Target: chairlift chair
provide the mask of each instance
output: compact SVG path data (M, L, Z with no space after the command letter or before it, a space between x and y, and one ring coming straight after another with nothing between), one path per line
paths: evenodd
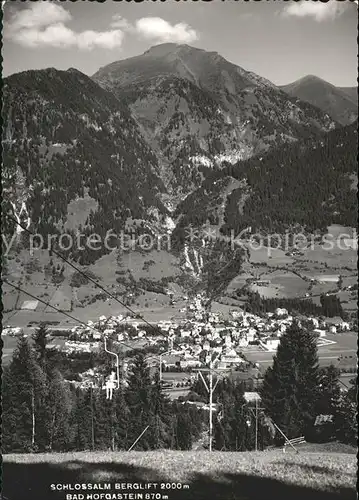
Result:
M109 350L107 347L107 337L108 336L104 335L104 348L107 353L112 355L115 357L116 363L116 372L111 372L110 376L103 388L106 389L106 399L112 400L113 392L113 390L118 389L119 389L120 382L119 369L119 358L118 354L114 352Z

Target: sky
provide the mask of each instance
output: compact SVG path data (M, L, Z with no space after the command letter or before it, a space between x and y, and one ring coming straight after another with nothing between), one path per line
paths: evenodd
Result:
M4 4L3 51L3 76L22 71L50 67L64 70L73 67L90 76L101 67L112 62L141 54L151 46L167 42L183 43L207 50L217 52L231 62L270 80L277 85L287 84L309 74L317 76L337 86L357 86L357 3L350 0L298 0L281 0L259 1L253 0L199 1L189 0L145 1L141 3L109 0L103 3L91 2L59 2L55 1L23 2L17 0Z

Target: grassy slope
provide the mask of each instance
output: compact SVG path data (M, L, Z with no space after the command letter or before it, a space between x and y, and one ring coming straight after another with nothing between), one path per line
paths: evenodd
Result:
M265 497L286 500L318 500L355 499L356 454L323 452L317 453L303 452L299 454L292 452L283 453L277 450L268 452L223 453L166 451L118 453L104 452L93 453L87 452L61 454L17 455L5 455L3 469L4 495L10 500L20 500L31 497L38 500L65 499L65 492L49 492L50 483L109 482L159 482L168 480L190 485L188 489L160 491L168 496L168 500L183 499L253 500Z

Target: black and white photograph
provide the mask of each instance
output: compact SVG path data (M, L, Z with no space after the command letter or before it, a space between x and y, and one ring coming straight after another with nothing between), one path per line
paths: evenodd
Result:
M108 0L104 1L2 0L2 120L1 219L2 473L0 500L355 500L357 471L358 227L358 0Z

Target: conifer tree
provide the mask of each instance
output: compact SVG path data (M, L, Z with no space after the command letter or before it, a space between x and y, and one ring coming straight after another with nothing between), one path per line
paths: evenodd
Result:
M190 450L192 447L191 421L187 413L180 411L176 416L176 443L175 448L181 450Z
M47 393L45 404L47 408L48 416L47 414L49 433L49 439L48 446L49 450L60 451L65 451L70 448L73 437L73 430L71 424L71 415L74 404L73 397L70 390L66 385L61 373L55 369L51 369L47 374L47 385L46 389Z
M83 450L95 450L95 436L94 432L95 428L95 416L93 388L90 388L86 390L77 389L76 393L75 404L71 417L71 425L73 429L73 448L78 451Z
M335 414L340 400L341 392L339 381L340 371L333 365L319 369L319 382L318 399L316 403L316 410L318 414L333 415Z
M358 390L358 382L357 378L351 379L351 386L347 392L341 394L341 395L335 419L336 436L339 441L356 446L357 446L358 436L358 412L357 414L358 404L357 398Z
M170 432L169 432L171 420L171 410L168 398L164 395L160 381L158 372L156 372L151 388L151 418L153 430L152 435L153 440L152 445L152 449L156 449L168 447L170 439Z
M34 347L37 357L38 362L39 362L41 366L45 361L46 357L46 351L48 331L45 325L41 324L39 328L36 330L32 336L32 338L34 342Z
M246 404L244 397L244 390L243 386L228 379L224 379L219 385L218 392L218 399L221 409L221 417L214 420L215 438L215 447L220 450L235 451L242 451L252 449L254 442L252 422L250 416L250 412Z
M201 417L200 412L196 407L190 406L188 408L188 415L190 419L191 423L191 433L193 437L194 440L199 438L203 427L203 421Z
M126 389L126 401L131 413L131 419L129 427L128 437L132 444L151 421L151 383L150 372L145 359L144 354L140 353L134 359L131 372L128 378L128 385ZM138 449L150 449L151 434L146 432L136 447Z
M63 451L67 449L71 441L70 422L70 418L72 406L72 397L59 370L55 366L51 354L47 348L49 331L42 323L32 336L33 341L34 356L44 373L45 377L43 400L40 410L41 417L38 428L38 445L44 449Z
M273 366L266 371L260 392L263 404L268 414L273 420L290 439L304 434L312 424L315 416L315 408L318 397L319 375L316 339L311 331L301 328L294 322L282 337L273 361Z
M96 449L103 450L110 450L114 451L116 447L115 430L114 401L114 399L106 399L106 394L101 389L100 391L96 391L94 400L94 423L95 445Z
M319 374L318 397L316 401L315 408L316 419L313 424L310 434L310 439L321 442L328 442L335 438L335 423L340 404L341 392L339 382L339 377L340 373L338 369L332 365L319 369Z
M43 409L44 405L46 382L46 377L43 371L37 363L32 350L26 337L19 337L17 348L14 352L12 360L9 366L4 372L2 394L3 416L2 414L3 426L3 441L4 451L33 451L43 447L43 436L39 430L47 426L44 420Z
M130 421L131 417L130 411L126 403L124 391L121 387L117 392L116 390L114 396L115 418L115 422L116 448L123 450L123 449L127 450L131 445L128 438L129 426Z

